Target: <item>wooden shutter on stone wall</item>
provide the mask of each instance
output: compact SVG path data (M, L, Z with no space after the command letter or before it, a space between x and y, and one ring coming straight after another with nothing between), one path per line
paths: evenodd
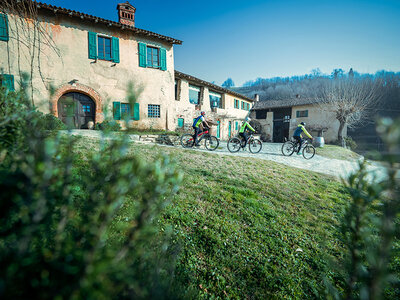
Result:
M8 19L6 14L1 14L0 12L0 40L5 41L9 41L8 23Z
M119 102L113 102L113 114L114 120L121 120L121 103Z
M140 107L139 103L134 103L134 106L132 119L137 121L138 120L140 119L140 112L139 107Z
M92 32L88 32L88 43L89 55L89 59L97 59L97 34Z
M166 52L166 49L164 48L160 48L160 64L161 70L165 71L166 70L167 70Z
M142 67L146 68L147 66L147 48L146 44L142 43L138 43L139 53L139 66Z
M119 45L119 39L115 37L112 37L112 61L116 63L118 63L120 62Z

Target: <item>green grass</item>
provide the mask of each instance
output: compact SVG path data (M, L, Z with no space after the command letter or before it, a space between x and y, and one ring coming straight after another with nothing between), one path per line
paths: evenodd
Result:
M176 161L183 174L183 183L180 191L176 194L158 222L161 230L173 230L176 242L181 248L177 266L176 275L179 280L199 293L201 298L208 299L228 298L233 299L300 298L319 298L324 288L322 281L328 267L326 257L341 257L342 247L338 239L337 226L344 203L349 199L342 184L331 177L307 171L292 168L268 161L248 158L214 155L209 153L165 147L132 144L129 150L133 154L140 156L144 161L152 161L161 154L171 155ZM86 138L80 145L79 152L95 151L98 142ZM118 220L128 219L133 207L124 207Z
M342 160L346 160L351 161L359 159L361 156L358 154L354 152L349 149L346 149L342 147L334 145L326 145L322 148L316 148L316 154L329 158L332 158Z

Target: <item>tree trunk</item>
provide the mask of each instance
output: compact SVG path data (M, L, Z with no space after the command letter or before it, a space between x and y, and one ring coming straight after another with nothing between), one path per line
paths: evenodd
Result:
M340 124L338 131L338 140L341 144L343 148L346 148L346 146L343 136L343 130L346 124L346 122L344 121L340 121L339 120Z

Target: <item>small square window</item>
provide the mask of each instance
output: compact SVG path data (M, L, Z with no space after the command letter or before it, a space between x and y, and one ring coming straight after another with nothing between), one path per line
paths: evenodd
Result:
M296 116L297 118L302 117L308 117L308 110L304 110L302 111L296 111Z
M148 107L148 117L151 118L160 118L160 105L153 105L149 104Z

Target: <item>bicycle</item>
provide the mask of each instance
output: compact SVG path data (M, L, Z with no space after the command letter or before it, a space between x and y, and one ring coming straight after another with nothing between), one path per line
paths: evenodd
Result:
M213 151L218 148L219 144L219 140L217 137L210 135L209 130L209 128L205 128L198 136L198 145L204 138L205 140L205 146L209 151ZM185 134L181 136L180 142L183 148L191 148L194 146L195 138L194 140L194 135L190 134Z
M307 138L303 143L302 145L298 145L297 141L290 140L285 142L282 146L281 150L283 155L286 156L290 156L301 146L303 150L301 150L302 154L305 159L310 159L314 157L316 151L314 146L309 143Z
M238 152L242 147L242 149L246 148L243 145L244 141L237 137L232 137L234 138L229 139L227 146L229 151L232 153ZM249 139L248 137L248 141L249 151L254 154L255 154L260 152L262 148L262 143L259 139L255 139L253 135L250 135Z

